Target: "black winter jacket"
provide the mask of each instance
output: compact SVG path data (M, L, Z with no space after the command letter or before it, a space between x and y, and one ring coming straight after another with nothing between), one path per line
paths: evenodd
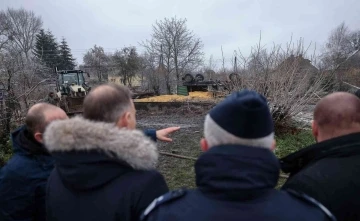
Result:
M208 151L200 156L195 165L197 189L193 190L177 191L173 191L162 196L157 199L147 208L142 216L143 220L152 221L168 220L175 221L185 221L189 220L204 221L244 220L259 221L313 221L330 220L320 208L318 203L311 203L308 198L283 191L279 191L274 189L279 178L280 166L276 157L270 150L259 147L252 147L233 145L223 146L213 147Z
M45 204L46 184L49 176L54 167L52 158L43 146L34 139L32 134L28 131L26 127L22 126L16 130L11 134L11 139L13 146L14 153L12 157L0 171L0 221L15 221L19 220L24 221L46 221L45 210Z
M360 133L355 133L315 144L292 154L280 160L283 172L290 173L290 177L282 188L285 189L292 189L306 193L319 201L331 211L336 216L339 221L347 221L360 220L360 141Z
M55 168L50 176L47 187L47 221L108 220L138 220L143 210L157 197L167 192L168 188L163 177L155 169L158 157L156 145L140 131L120 129L111 124L89 121L79 117L51 123L48 127L44 135L45 144L55 160Z

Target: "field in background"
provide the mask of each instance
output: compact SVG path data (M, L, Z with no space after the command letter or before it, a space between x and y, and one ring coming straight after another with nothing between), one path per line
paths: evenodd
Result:
M157 113L149 114L145 112L138 114L138 126L143 129L150 128L159 129L172 126L179 126L182 128L172 136L174 142L168 143L158 142L159 151L197 158L201 153L199 142L203 135L203 123L205 115L204 113L200 114L186 113L173 114ZM175 189L183 187L194 188L195 184L194 160L177 158L163 155L160 155L159 164L158 168L165 177L170 189ZM313 143L314 141L309 130L299 130L276 137L277 141L277 148L275 153L278 157L282 157L303 147ZM284 178L280 178L278 186L281 186L285 180Z

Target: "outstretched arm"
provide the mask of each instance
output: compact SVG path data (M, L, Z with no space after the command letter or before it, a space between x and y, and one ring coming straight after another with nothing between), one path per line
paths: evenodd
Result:
M167 142L171 142L173 140L167 136L179 130L181 128L179 127L169 127L167 128L158 130L152 129L148 129L144 131L145 135L149 137L154 141L156 142L158 140Z

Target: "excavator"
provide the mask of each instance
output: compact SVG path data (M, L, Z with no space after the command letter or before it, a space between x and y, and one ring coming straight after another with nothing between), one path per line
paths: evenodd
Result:
M85 72L81 70L59 70L55 69L57 76L57 80L56 87L59 107L63 109L69 116L83 113L83 101L85 97L91 89L85 82L84 75ZM86 76L90 77L88 72Z

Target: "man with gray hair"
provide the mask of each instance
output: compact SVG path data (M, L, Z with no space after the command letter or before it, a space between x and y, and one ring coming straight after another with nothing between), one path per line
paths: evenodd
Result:
M77 117L61 122L56 122L50 125L45 132L44 138L46 147L55 160L56 168L49 177L47 192L47 220L65 221L92 220L138 220L142 212L152 200L168 191L166 183L162 175L155 170L158 158L158 153L154 142L147 137L142 131L136 130L136 111L131 98L130 90L126 87L110 84L105 84L94 89L85 97L83 117Z
M206 220L247 220L258 221L262 220L271 221L275 220L279 221L286 220L298 221L309 220L334 220L330 212L319 203L307 196L293 191L279 191L274 189L278 181L280 170L279 162L272 151L275 147L273 121L265 97L253 91L244 90L232 94L214 108L210 112L205 118L204 129L205 138L201 140L201 149L206 152L200 156L195 165L197 189L193 190L182 189L170 192L154 200L143 213L141 219L149 221L166 220L195 220L199 221Z

